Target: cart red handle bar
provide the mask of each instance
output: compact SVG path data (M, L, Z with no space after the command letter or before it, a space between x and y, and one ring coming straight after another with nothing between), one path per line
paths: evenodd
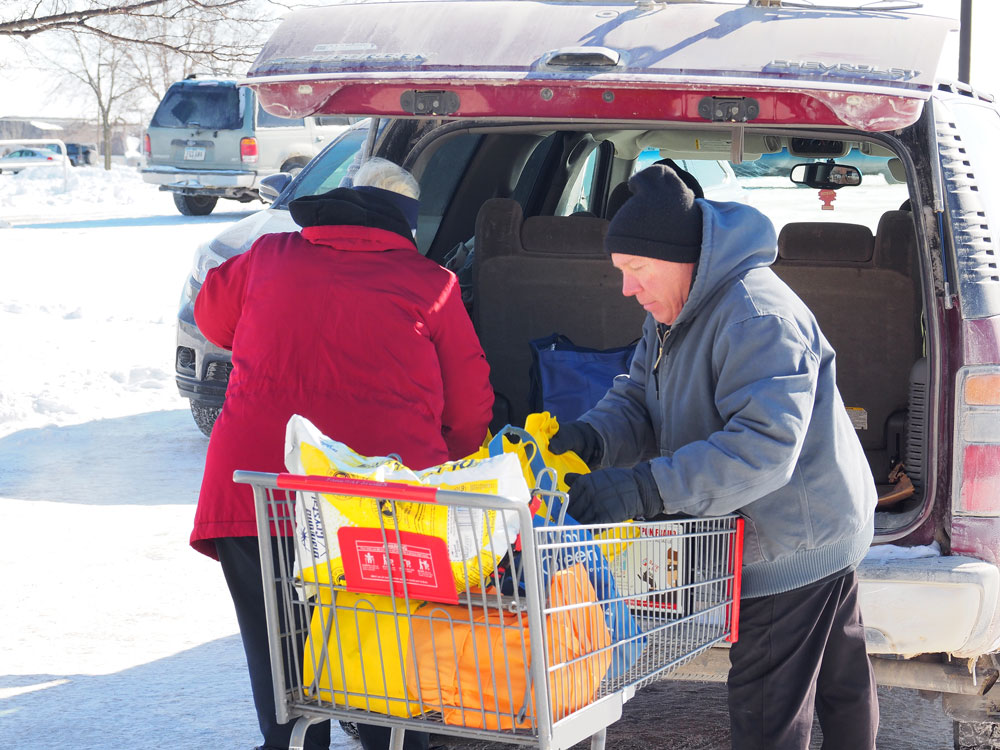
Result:
M276 486L282 489L321 492L335 494L367 497L397 501L438 503L438 488L426 486L409 485L396 482L389 483L376 481L339 477L309 476L281 473L276 476Z

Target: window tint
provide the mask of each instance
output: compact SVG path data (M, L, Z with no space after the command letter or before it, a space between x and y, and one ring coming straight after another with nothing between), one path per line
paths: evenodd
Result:
M367 134L367 129L361 129L349 132L335 142L311 162L301 174L293 192L287 200L309 195L317 195L341 186L341 182L346 175L356 155L363 148Z
M480 142L481 136L470 134L461 134L448 139L431 157L420 178L421 193L417 237L417 244L422 253L426 254L436 234L444 213L450 203L460 179L465 172L468 163Z
M269 113L258 104L257 113L257 127L265 128L276 127L299 127L304 126L304 118L285 118L276 116Z
M152 127L177 128L191 127L196 125L206 129L239 129L242 124L239 90L233 85L214 84L189 84L175 85L170 88L154 114L151 123Z

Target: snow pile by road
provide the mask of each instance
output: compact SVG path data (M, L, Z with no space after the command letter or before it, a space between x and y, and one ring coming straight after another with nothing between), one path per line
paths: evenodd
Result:
M138 216L151 212L166 212L173 209L172 197L155 186L144 183L137 168L115 164L110 171L98 166L67 167L65 174L61 166L29 167L16 174L0 174L0 219L12 224L16 219L52 217L61 218L101 215Z
M217 213L192 219L178 214L169 196L142 182L136 169L121 167L108 171L95 167L72 168L75 190L63 194L59 169L33 168L14 175L0 175L0 216L12 225L0 230L0 329L4 335L5 356L0 359L0 437L25 428L71 424L162 410L188 408L174 386L176 306L196 247L245 214L246 208L234 202L222 202Z

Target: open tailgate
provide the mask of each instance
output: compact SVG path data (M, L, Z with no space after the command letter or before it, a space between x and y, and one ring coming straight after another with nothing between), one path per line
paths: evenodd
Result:
M809 10L755 7L738 4L539 2L527 0L385 0L381 2L347 2L295 12L275 31L242 82L255 88L265 109L277 115L299 117L312 113L389 116L536 117L555 119L734 121L844 125L880 132L912 124L931 91L940 52L954 20L899 12Z

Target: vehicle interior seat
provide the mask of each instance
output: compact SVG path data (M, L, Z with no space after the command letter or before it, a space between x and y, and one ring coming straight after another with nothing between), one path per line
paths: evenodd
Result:
M610 221L622 206L632 195L631 191L628 185L627 181L620 183L613 188L608 197L605 214L606 218Z
M916 244L912 215L904 211L890 211L882 216L875 236L865 225L821 222L800 222L784 225L778 237L778 258L772 268L811 308L823 332L837 353L837 382L846 406L854 409L855 426L878 484L886 483L891 462L901 458L905 449L905 423L911 367L923 355L920 322L921 306L919 284L914 271Z
M491 369L491 380L496 396L493 431L507 423L522 424L530 409L529 398L531 357L529 341L555 333L565 334L577 345L598 349L624 346L639 337L646 313L634 300L621 295L621 278L602 248L608 224L606 219L584 216L524 218L520 204L508 198L494 198L485 202L477 215L475 236L473 320Z

